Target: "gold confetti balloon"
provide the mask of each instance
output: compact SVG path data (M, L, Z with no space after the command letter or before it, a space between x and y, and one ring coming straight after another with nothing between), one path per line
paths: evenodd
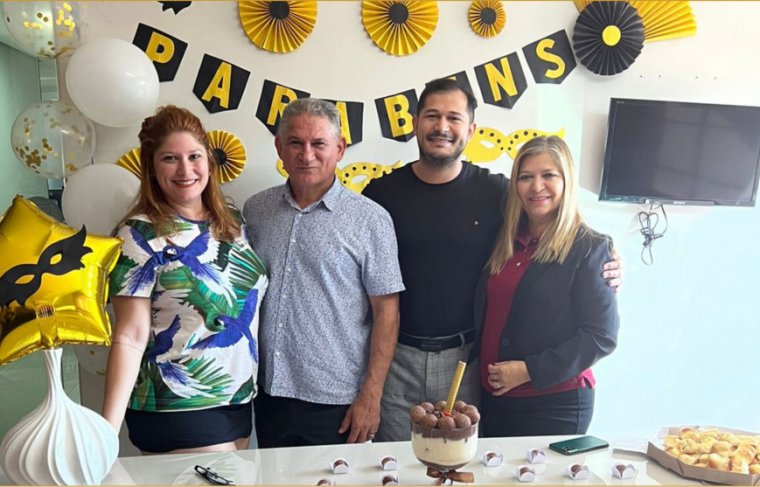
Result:
M95 148L95 129L93 123L89 120L74 106L62 101L44 101L31 106L19 114L11 128L11 144L13 152L25 168L48 179L58 179L70 175L83 166L90 164Z
M9 32L22 50L34 56L48 58L56 58L65 53L77 49L82 43L84 25L82 19L83 2L3 2L2 7L3 19Z
M78 230L67 226L48 216L23 197L17 196L0 223L0 366L40 349L49 349L65 344L110 345L110 322L104 308L108 290L108 274L113 268L120 251L121 241L116 238L89 235L84 228Z

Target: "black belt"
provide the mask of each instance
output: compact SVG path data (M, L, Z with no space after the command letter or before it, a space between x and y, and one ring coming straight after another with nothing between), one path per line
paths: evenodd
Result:
M454 335L443 337L419 337L399 332L398 341L399 343L419 349L423 351L432 352L436 352L465 345L471 343L475 337L475 329L470 329Z

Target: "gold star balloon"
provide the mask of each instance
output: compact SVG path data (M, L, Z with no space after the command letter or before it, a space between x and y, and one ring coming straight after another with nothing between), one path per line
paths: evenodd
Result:
M119 255L121 243L120 239L86 234L85 228L78 230L67 226L48 216L23 197L17 196L0 223L0 365L6 364L37 350L54 348L64 344L89 344L110 345L110 323L104 308L107 296L107 278Z

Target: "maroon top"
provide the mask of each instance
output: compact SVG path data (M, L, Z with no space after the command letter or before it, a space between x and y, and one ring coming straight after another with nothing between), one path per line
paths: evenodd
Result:
M480 358L481 358L481 386L491 394L497 391L488 384L488 365L499 362L499 353L501 337L504 330L518 284L529 265L538 243L538 239L533 239L528 242L526 236L518 236L515 242L515 253L499 273L490 276L487 283L487 302L482 334ZM539 390L535 389L531 382L524 383L508 391L504 396L518 397L535 396L563 392L584 387L594 387L595 379L590 368L573 378L545 389Z

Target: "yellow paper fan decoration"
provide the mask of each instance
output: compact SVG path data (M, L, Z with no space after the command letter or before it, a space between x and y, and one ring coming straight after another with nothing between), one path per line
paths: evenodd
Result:
M387 53L397 56L409 55L420 49L432 36L438 21L438 7L436 1L412 0L364 0L362 4L362 21L366 31L374 43Z
M209 144L219 166L219 170L216 174L217 181L221 184L229 182L235 179L242 173L246 163L246 154L244 146L238 138L233 134L229 132L218 130L208 131Z
M403 165L401 159L392 165L388 165L360 162L350 164L341 168L336 168L335 172L341 184L348 189L357 193L361 193L368 184L373 180L390 173ZM279 174L286 178L288 174L284 167L282 160L278 159L276 163L276 167Z
M500 0L473 0L468 11L468 20L471 27L476 34L482 37L492 37L500 33L506 22L506 14Z
M646 42L653 41L666 40L695 35L697 30L695 17L688 1L676 0L635 0L628 2L632 7L636 8L641 17L645 32L644 37ZM577 8L580 12L589 4L600 0L573 0Z
M293 0L283 1L259 0L240 0L238 4L239 16L243 29L249 38L256 46L274 53L288 53L298 48L310 35L316 22L317 14L317 2Z
M638 10L644 24L646 41L654 41L665 40L695 35L697 30L696 23L693 13L688 1L632 1L631 5Z
M122 167L126 169L139 178L141 174L140 148L134 148L119 158L116 162L117 165Z

